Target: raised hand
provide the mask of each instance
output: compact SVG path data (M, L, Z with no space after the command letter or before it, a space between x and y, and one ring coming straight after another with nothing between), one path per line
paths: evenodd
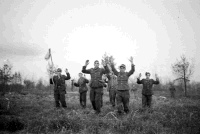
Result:
M131 56L129 60L131 63L132 65L133 63L133 57Z
M86 60L85 65L86 67L89 63L89 60Z
M67 67L65 70L66 73L69 73Z

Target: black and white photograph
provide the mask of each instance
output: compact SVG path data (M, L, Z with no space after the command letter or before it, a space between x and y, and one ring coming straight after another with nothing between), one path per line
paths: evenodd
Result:
M200 129L200 17L200 0L0 0L0 134L7 134L200 134Z

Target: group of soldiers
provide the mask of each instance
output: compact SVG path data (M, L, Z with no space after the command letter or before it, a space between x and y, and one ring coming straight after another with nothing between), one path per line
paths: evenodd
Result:
M133 63L133 58L132 56L129 60L131 64L131 70L128 72L126 72L126 65L122 64L119 67L119 71L116 70L113 60L110 65L104 61L102 61L103 68L98 67L100 64L98 60L94 61L94 67L89 69L86 69L89 63L89 60L86 60L85 64L82 68L82 73L79 73L79 78L77 82L74 82L74 86L79 87L80 99L80 105L84 108L86 108L86 98L88 89L87 84L88 83L89 83L90 91L90 100L93 108L96 114L99 114L103 105L103 88L107 86L109 92L110 102L113 107L117 106L117 112L118 114L129 113L130 111L129 106L130 98L130 94L129 92L130 88L128 82L129 77L135 72L135 66ZM61 75L62 70L59 67L57 70L58 73L50 79L50 84L54 84L54 95L56 107L60 107L60 102L62 106L62 107L66 108L67 107L65 99L66 88L65 85L65 80L69 80L71 78L69 73L67 69L65 70L66 74L67 75ZM137 79L137 84L141 84L143 85L142 94L142 107L144 108L149 107L150 109L151 105L153 92L152 93L152 88L153 84L159 84L159 80L157 75L155 75L156 79L157 80L150 79L150 73L146 71L145 76L146 74L146 79L141 79L141 73L140 73L138 78ZM90 81L84 77L83 78L83 73L88 74L92 77ZM104 74L107 78L107 80L101 78Z

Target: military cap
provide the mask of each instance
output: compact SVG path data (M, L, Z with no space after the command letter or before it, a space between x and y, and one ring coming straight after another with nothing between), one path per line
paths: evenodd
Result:
M146 72L145 75L149 74L150 76L150 73L148 72Z
M95 60L94 63L99 62L98 60Z
M62 70L63 69L59 68L58 67L57 72L62 72Z
M122 67L126 68L127 67L123 64L121 64L120 67Z

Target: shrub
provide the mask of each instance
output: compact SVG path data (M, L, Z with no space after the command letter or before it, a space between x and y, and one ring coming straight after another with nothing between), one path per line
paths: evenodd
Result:
M25 79L24 82L26 89L35 88L35 82L31 81L32 80Z

